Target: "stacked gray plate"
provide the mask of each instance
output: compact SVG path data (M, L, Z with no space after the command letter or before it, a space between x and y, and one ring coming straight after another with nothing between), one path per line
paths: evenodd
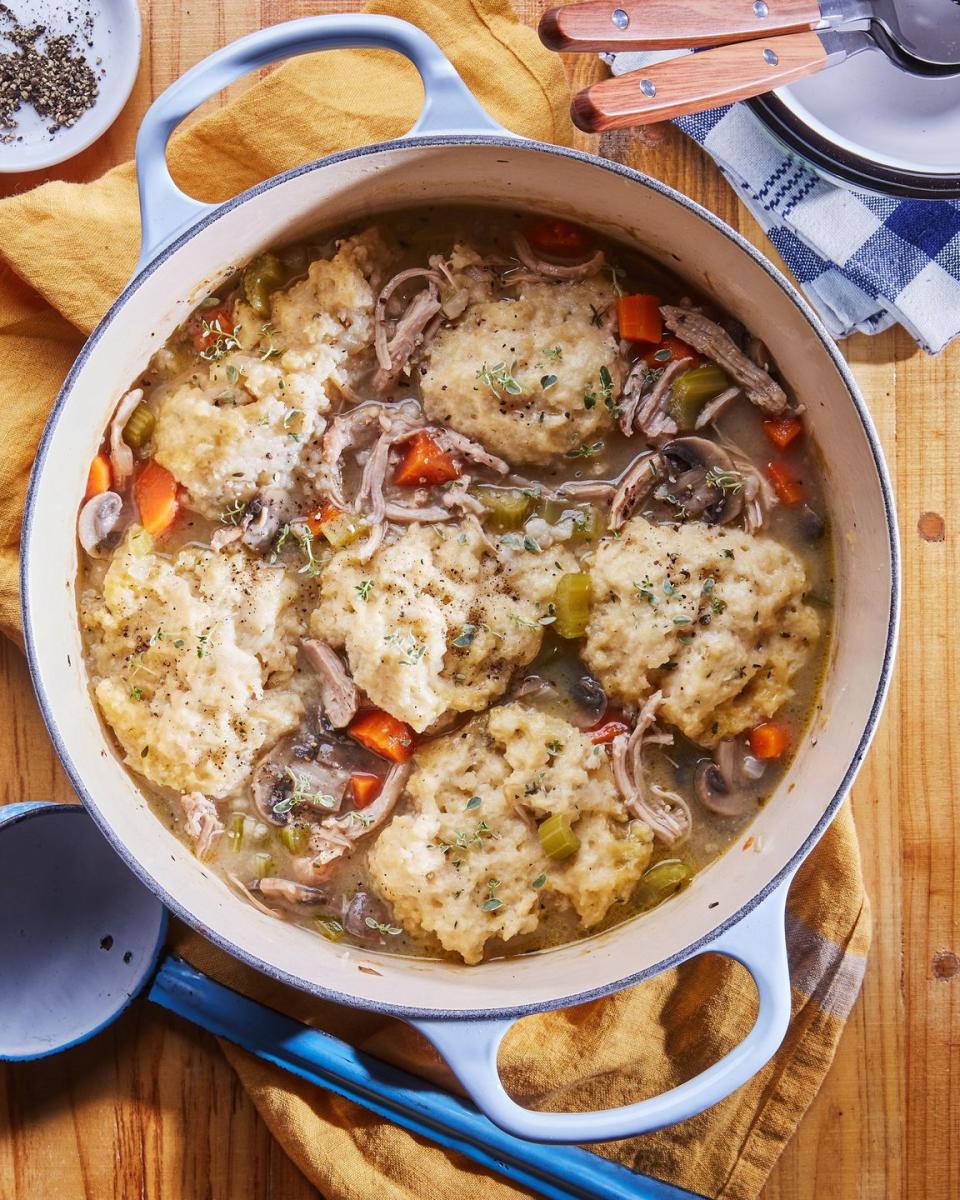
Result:
M932 199L960 198L960 78L925 78L903 73L879 50L861 53L841 64L789 87L748 102L758 117L786 148L812 163L822 175L845 185L890 195Z

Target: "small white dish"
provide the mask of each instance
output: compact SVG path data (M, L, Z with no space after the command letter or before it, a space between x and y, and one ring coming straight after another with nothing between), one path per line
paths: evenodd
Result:
M71 126L50 134L49 119L39 117L31 106L25 104L16 115L17 125L12 142L0 142L0 173L16 173L37 170L70 159L96 141L113 123L129 97L138 72L141 48L141 20L137 0L51 0L5 0L20 25L43 24L54 34L74 32L85 57L98 78L99 93L92 107ZM92 18L92 46L87 46L78 25L88 10ZM4 38L0 27L0 50L7 52L12 46ZM74 13L74 25L67 24L67 13Z

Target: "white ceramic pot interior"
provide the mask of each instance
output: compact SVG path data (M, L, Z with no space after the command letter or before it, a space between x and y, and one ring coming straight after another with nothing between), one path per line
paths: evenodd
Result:
M106 323L73 379L48 441L33 499L25 572L34 667L49 722L77 787L115 842L173 906L220 943L299 986L374 1006L449 1013L545 1005L619 982L681 952L737 913L796 856L824 816L860 754L881 682L890 627L893 549L875 453L839 364L782 279L697 210L658 187L581 159L517 143L395 145L320 165L253 194L174 250L140 281ZM753 823L751 849L736 847L696 877L688 890L648 915L568 947L473 967L391 956L330 944L302 929L264 916L239 898L156 819L119 758L90 701L76 616L76 513L88 466L116 401L210 284L263 248L319 228L330 230L376 211L437 200L529 207L570 216L638 245L724 305L769 345L786 379L807 406L807 420L826 462L826 490L838 540L837 628L819 713L782 786Z

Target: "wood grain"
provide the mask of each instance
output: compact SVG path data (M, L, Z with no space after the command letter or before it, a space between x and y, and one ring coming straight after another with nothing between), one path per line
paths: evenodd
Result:
M898 670L880 731L853 793L876 936L862 993L825 1084L767 1183L764 1200L818 1200L825 1194L848 1200L943 1200L960 1195L960 830L960 665L954 581L960 578L960 459L956 431L956 397L960 395L960 346L930 360L900 329L873 338L853 337L843 346L871 407L896 482L904 556L904 620ZM5 1200L130 1200L308 1200L317 1196L271 1139L210 1038L145 1005L136 1006L95 1042L47 1063L0 1071L0 1196ZM91 178L131 153L138 119L152 96L198 59L231 38L285 18L360 6L323 0L227 0L195 7L185 0L150 0L144 5L146 50L136 91L113 131L76 161L48 174L60 178ZM731 223L768 255L771 247L709 160L675 130L656 126L639 133L615 132L577 142L668 181ZM0 757L0 800L71 797L48 742L19 652L0 644L0 711L6 714ZM575 89L600 79L603 70L592 56L571 56L568 67ZM3 178L0 192L34 186L42 175ZM535 24L545 4L518 0L523 19Z
M547 10L540 22L541 37L551 49L575 51L685 48L703 45L712 46L754 38L760 38L814 28L820 20L820 7L816 0L768 0L766 16L759 16L751 0L646 0L642 3L613 3L608 0L589 0Z
M828 59L819 35L807 31L780 36L716 47L658 63L592 85L574 95L571 114L577 127L590 133L667 120L742 100L785 86L820 70Z

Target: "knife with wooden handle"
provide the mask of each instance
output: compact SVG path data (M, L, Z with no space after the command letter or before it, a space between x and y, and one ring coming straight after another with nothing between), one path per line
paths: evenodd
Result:
M627 74L600 81L574 96L570 114L575 124L584 131L595 132L669 120L681 115L741 100L792 83L827 66L831 57L820 35L810 31L724 45L656 63Z
M644 0L619 4L608 0L589 1L550 9L542 17L539 26L539 37L548 48L558 51L583 51L687 48L719 45L813 29L822 24L819 0Z

